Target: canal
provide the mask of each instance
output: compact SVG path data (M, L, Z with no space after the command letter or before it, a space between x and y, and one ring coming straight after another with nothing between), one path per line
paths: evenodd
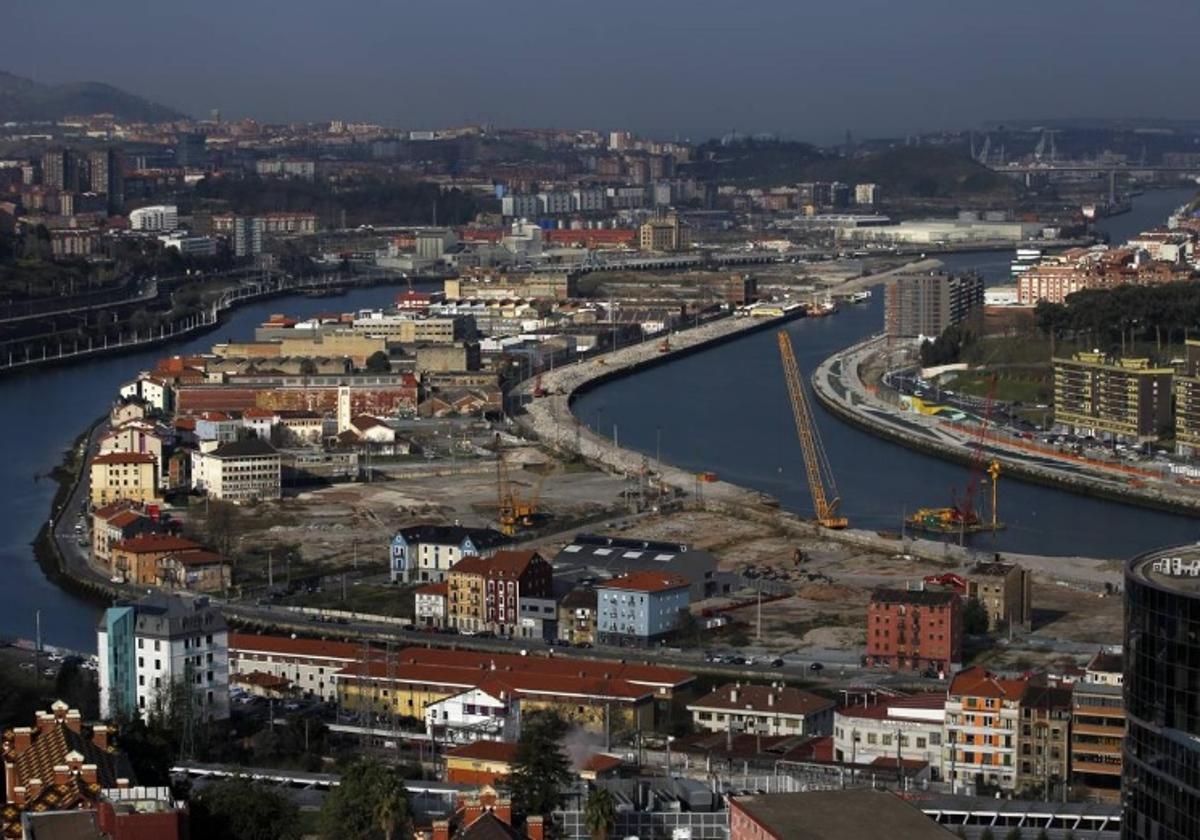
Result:
M607 384L579 397L574 410L581 421L609 437L617 430L621 444L652 455L660 448L662 459L692 471L715 471L722 479L777 496L784 507L811 517L812 508L774 336L769 330ZM1124 558L1143 549L1200 538L1200 524L1195 519L1103 501L1001 477L998 512L1009 528L999 533L975 538L977 547L1026 553ZM904 515L919 507L948 505L967 482L967 468L902 448L844 424L818 407L816 419L838 482L843 511L857 528L898 531ZM836 317L799 320L788 326L803 371L810 372L825 357L882 329L882 294L878 289L867 303L843 308ZM1133 212L1100 222L1122 241L1134 232L1161 223L1170 212L1193 195L1193 189L1150 192L1136 198ZM1012 251L955 254L943 260L952 271L979 270L991 284L1007 282Z

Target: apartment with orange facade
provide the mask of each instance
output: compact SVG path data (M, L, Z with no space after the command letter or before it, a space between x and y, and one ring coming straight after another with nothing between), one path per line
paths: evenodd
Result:
M956 674L948 690L945 709L946 715L943 761L944 778L953 784L955 792L967 790L971 786L996 788L1006 791L1014 791L1017 784L1017 757L1022 698L1027 684L1027 680L1002 678L980 667L971 667Z

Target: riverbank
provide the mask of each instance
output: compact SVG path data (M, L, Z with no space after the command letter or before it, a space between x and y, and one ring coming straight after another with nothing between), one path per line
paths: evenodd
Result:
M977 441L976 428L902 410L897 400L889 400L880 387L862 380L860 370L866 360L885 349L882 337L875 336L830 356L814 372L811 380L817 401L840 419L872 434L911 449L957 463L968 464L973 460ZM1000 463L1002 476L1018 476L1023 480L1064 489L1077 494L1189 515L1200 515L1200 494L1185 492L1172 482L1162 481L1160 473L1126 464L1108 464L1062 454L1026 442L993 436L987 442L987 455Z

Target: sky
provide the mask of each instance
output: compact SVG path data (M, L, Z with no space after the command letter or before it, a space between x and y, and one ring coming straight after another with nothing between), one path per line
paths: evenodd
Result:
M1195 89L1200 3L1195 0L854 0L613 0L586 2L576 0L140 0L1 0L0 5L0 68L44 82L103 81L201 117L217 107L225 118L253 117L262 121L361 119L414 130L483 120L499 126L624 128L654 137L701 139L730 132L766 132L818 142L839 141L849 129L858 137L899 136L919 131L976 126L986 120L1062 117L1200 117Z

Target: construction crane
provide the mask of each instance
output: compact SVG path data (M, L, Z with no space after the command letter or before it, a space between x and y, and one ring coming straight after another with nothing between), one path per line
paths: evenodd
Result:
M497 461L497 501L499 530L507 536L515 536L520 529L533 527L538 524L541 488L554 469L547 470L538 477L528 497L523 497L516 486L510 480L499 434L494 437Z
M848 527L848 518L837 515L837 509L840 502L833 473L810 410L804 384L788 333L781 329L777 334L780 354L806 470L808 484L812 497L817 522L825 528L842 529Z

